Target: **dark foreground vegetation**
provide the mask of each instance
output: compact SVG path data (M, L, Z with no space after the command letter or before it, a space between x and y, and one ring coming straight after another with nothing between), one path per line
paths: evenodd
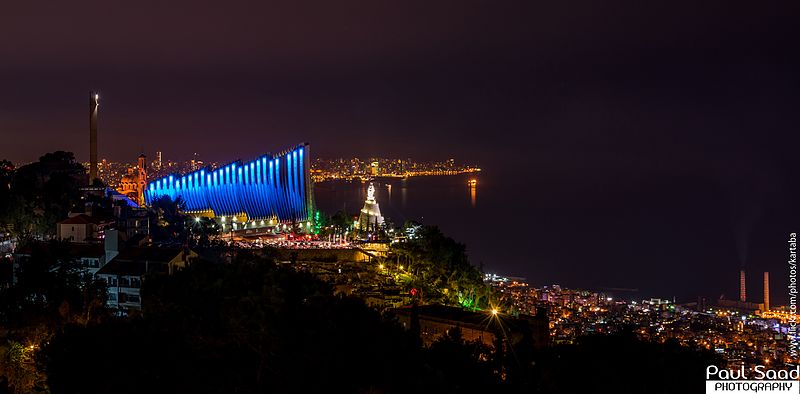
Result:
M82 284L68 267L52 270L56 256L37 254L31 269L21 272L19 285L0 292L0 313L5 336L0 353L0 392L105 393L178 392L194 393L323 392L404 393L408 392L677 393L699 392L702 388L703 369L716 359L673 344L651 344L637 341L633 335L586 337L576 345L555 347L539 353L518 349L496 352L480 344L464 342L455 330L429 348L422 348L415 337L395 324L390 316L382 316L357 299L333 296L327 285L306 274L249 253L240 253L233 263L223 264L200 261L173 275L151 275L142 287L145 314L124 318L115 317L102 307L105 295L98 284Z
M390 315L381 315L358 299L334 295L329 285L290 266L276 264L269 251L239 251L230 259L199 260L172 275L149 273L142 285L143 312L122 318L106 308L106 283L86 277L67 255L68 245L61 241L35 242L29 259L15 271L15 283L0 286L0 393L402 393L683 393L702 392L705 366L719 361L712 354L699 353L672 343L660 344L639 342L633 334L581 338L576 345L557 346L537 352L528 347L496 346L496 351L480 343L464 341L455 329L426 349L413 332L403 330ZM41 157L40 161L15 169L7 162L0 162L0 228L21 242L52 239L55 225L75 204L85 204L77 190L85 173L70 153L58 152ZM406 285L421 290L423 302L462 306L471 309L486 307L492 295L482 284L481 271L469 264L463 246L430 227L421 227L415 238L393 249L411 278ZM156 204L159 223L153 236L176 237L185 221L171 203ZM4 260L2 277L10 278L10 261Z

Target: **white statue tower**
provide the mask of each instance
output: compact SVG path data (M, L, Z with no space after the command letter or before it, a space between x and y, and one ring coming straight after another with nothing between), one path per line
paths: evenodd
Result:
M384 219L381 214L379 206L375 199L375 190L374 186L371 182L367 191L367 198L359 216L358 225L358 229L364 231L373 231L384 224Z

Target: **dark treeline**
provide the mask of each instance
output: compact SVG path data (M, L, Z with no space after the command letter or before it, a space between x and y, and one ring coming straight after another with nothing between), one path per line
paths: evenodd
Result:
M366 307L360 299L334 296L328 285L290 267L280 267L263 253L240 252L232 263L198 261L174 275L151 274L143 284L144 314L121 319L94 307L104 296L70 277L70 273L38 269L21 274L26 285L12 294L2 291L0 311L6 319L7 341L31 348L27 365L18 354L16 364L9 344L0 355L1 392L34 392L37 388L54 393L130 393L153 392L230 393L286 392L291 393L337 392L368 393L469 392L577 393L581 392L648 393L686 393L701 390L705 365L717 361L711 356L672 344L641 343L632 334L585 338L576 345L555 347L539 353L521 348L495 352L481 344L464 341L454 329L429 348L422 348L417 338L397 325L392 318ZM44 284L58 288L34 305L25 305L25 318L14 314L20 302L41 291ZM42 255L44 265L55 257Z
M397 326L386 323L378 313L368 309L357 299L331 297L330 288L306 274L290 269L279 269L270 261L240 252L236 261L231 264L196 262L187 269L172 276L150 276L143 286L145 314L123 321L112 319L91 327L69 325L42 350L41 361L53 392L76 393L207 392L211 393L290 392L323 392L335 388L349 393L372 387L390 387L395 384L406 389L420 389L411 381L392 381L396 376L420 375L416 342ZM74 378L84 370L94 371L91 383Z
M421 298L427 302L448 305L457 305L470 309L486 309L493 305L498 305L501 301L483 281L483 274L480 269L470 264L466 251L466 246L443 234L437 226L426 226L415 223L407 223L403 231L408 235L405 242L393 244L392 249L398 260L411 275L406 287L420 289Z
M81 203L79 187L86 184L86 172L82 165L75 160L74 155L70 152L57 151L45 154L36 162L16 168L9 162L4 160L0 161L0 230L16 234L20 238L53 236L56 231L56 222L64 219L70 210Z

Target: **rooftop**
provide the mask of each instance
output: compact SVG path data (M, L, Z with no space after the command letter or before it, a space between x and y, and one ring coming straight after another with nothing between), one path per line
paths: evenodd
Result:
M102 219L84 214L78 214L80 215L73 216L62 221L57 224L99 224L104 222Z
M98 270L97 275L139 276L142 276L146 273L158 273L167 272L168 268L166 263L158 262L128 261L121 261L114 259Z
M139 247L130 247L121 251L114 261L132 261L145 262L168 263L181 255L185 251L181 248Z

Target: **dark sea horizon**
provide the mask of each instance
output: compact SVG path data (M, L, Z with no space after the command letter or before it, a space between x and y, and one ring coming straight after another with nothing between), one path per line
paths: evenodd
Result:
M536 242L526 242L519 225L527 220L526 216L535 210L521 203L521 196L515 194L509 182L493 183L492 178L483 174L461 174L446 176L424 176L404 178L379 178L372 181L351 180L336 180L320 182L314 185L315 200L318 209L331 215L341 210L355 217L363 206L368 186L371 181L376 187L376 198L383 216L398 228L408 220L439 227L448 236L465 245L471 263L476 266L482 266L485 273L524 278L527 282L538 287L557 284L567 288L579 288L600 291L619 297L630 298L638 295L640 291L631 291L615 285L587 287L585 283L568 281L564 282L536 273L547 269L547 262L536 261L536 254L530 249L536 247ZM498 214L506 216L511 221L498 226ZM478 180L474 188L467 183L472 179ZM528 213L514 211L515 209L527 209Z
M735 299L738 294L738 259L727 207L718 203L725 192L688 178L562 178L515 171L511 168L504 171L483 170L480 174L411 177L406 179L382 178L373 181L382 214L399 227L409 220L440 227L444 234L465 245L471 264L483 267L484 272L524 278L533 286L559 285L563 287L604 292L614 297L637 300L652 298L676 299L680 302L693 302L703 295L711 302L720 297ZM368 182L336 180L314 184L315 199L318 209L331 215L340 210L356 216L365 201ZM774 287L779 290L785 281L779 260L753 256L748 273L748 292L760 294L760 272L768 269L773 272ZM775 303L783 302L784 293L776 290L772 293ZM477 179L474 196L467 181ZM778 235L764 234L761 238L779 240ZM670 198L668 205L653 203L666 197ZM764 246L759 246L754 256L763 255Z

